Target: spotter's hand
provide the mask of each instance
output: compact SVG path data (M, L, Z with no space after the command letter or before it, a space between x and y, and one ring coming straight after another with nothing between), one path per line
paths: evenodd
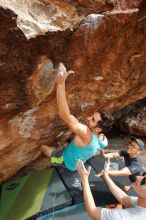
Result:
M97 177L101 177L103 174L103 169L102 171L95 175Z
M89 165L88 169L85 168L84 163L80 160L78 160L77 163L77 169L79 174L82 179L87 178L88 178L89 175L91 170L91 168Z
M108 175L108 173L110 169L110 158L108 158L108 159L105 163L103 171L103 176Z
M104 167L104 170L108 172L110 169L110 158L107 158L107 162L106 160Z

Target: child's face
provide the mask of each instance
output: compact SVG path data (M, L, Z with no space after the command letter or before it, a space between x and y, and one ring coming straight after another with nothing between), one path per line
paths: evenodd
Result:
M132 154L136 154L136 155L140 154L141 150L140 152L140 148L136 141L132 141L128 143L130 144L127 145L127 153Z

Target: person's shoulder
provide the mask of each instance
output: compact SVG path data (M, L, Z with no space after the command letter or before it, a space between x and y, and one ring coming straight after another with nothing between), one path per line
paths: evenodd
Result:
M130 199L132 207L138 206L137 205L138 201L138 197L130 196Z
M131 163L139 166L142 167L142 162L140 157L136 157L134 158L130 158Z
M86 142L85 143L89 142L90 143L92 139L93 134L92 133L90 129L89 130L88 126L86 126L86 131L82 138L81 137L82 141ZM79 136L79 135L78 134L78 136Z
M104 145L105 146L109 145L108 144L108 140L106 136L102 133L101 133L98 138L99 138L99 139Z
M129 159L132 161L130 162L141 163L141 161L140 157L137 156L133 158L130 157Z
M142 162L140 157L138 156L134 158L136 159L136 161L140 163Z
M101 219L104 220L109 220L110 219L115 220L119 219L117 220L122 220L123 218L123 213L120 212L123 212L123 209L119 209L115 208L114 209L102 208L101 213Z

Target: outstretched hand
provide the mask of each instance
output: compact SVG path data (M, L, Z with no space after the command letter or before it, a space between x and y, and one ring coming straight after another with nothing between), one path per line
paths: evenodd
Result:
M105 162L104 167L104 169L96 175L94 176L99 177L103 175L104 177L107 173L108 175L108 173L110 169L110 158L107 158L109 159Z
M103 175L105 176L106 174L107 176L110 169L110 159L109 157L104 166Z
M78 160L77 163L77 169L79 174L81 178L81 179L88 178L89 175L91 170L91 168L89 165L88 169L85 168L84 163L80 160Z
M61 83L65 82L66 79L69 75L74 73L75 72L71 70L67 71L65 66L61 63L60 62L59 67L57 72L57 76L56 80L57 84L63 84Z

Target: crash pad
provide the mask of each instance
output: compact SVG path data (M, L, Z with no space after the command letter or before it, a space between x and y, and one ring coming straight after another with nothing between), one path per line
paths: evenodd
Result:
M47 169L35 172L30 175L19 178L8 182L2 185L1 199L0 208L0 220L23 220L29 218L36 218L33 216L38 216L43 213L47 213L57 209L63 208L71 204L72 204L72 200L60 178L57 173L55 169Z

